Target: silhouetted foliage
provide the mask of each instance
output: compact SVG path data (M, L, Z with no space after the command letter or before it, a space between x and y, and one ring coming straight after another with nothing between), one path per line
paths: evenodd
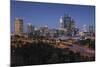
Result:
M68 50L70 49L63 49L55 48L54 46L44 43L40 42L37 44L35 43L26 45L22 47L15 48L11 48L11 66L17 66L30 65L34 65L47 64L62 63L75 62L79 62L89 60L87 59L82 59L80 55L80 53L76 53L76 54L71 51Z
M80 40L79 43L83 45L87 45L87 43L89 47L95 49L95 40L87 39L85 40Z

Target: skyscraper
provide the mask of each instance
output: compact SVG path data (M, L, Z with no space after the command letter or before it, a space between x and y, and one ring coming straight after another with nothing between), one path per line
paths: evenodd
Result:
M63 17L61 15L60 20L60 29L63 29L64 27Z
M14 32L16 34L22 34L23 32L23 19L15 18L15 19Z
M88 31L90 36L96 35L95 34L95 30L93 25L91 25L90 24L89 29Z
M33 33L34 28L32 24L30 23L28 23L27 30L28 33Z
M92 33L94 32L94 28L93 25L90 25L89 28L89 32Z
M60 29L67 31L67 34L71 34L74 30L75 26L75 23L73 19L67 14L66 14L62 17L61 15L60 22Z
M32 37L34 35L33 31L34 33L34 28L32 24L30 23L28 23L27 28L27 33L29 37Z

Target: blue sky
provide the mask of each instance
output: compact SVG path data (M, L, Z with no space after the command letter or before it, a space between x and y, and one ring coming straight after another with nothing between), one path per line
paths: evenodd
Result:
M11 4L11 31L14 31L14 19L17 18L22 18L24 21L24 26L26 30L27 23L31 23L35 26L37 27L41 26L45 26L46 25L50 28L59 28L59 21L60 17L64 15L65 14L69 14L74 20L76 24L74 24L78 27L81 27L82 25L86 25L88 26L95 23L95 7L93 6L83 5L85 6L81 5L77 5L61 4L55 4L55 3L53 4L47 3L31 2L16 1L12 1Z

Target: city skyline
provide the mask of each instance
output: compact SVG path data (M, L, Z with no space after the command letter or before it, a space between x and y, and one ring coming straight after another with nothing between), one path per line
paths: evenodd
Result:
M95 61L95 6L83 5L59 4L55 3L51 3L33 2L15 1L11 1L11 38L10 42L11 52L11 66L24 66L33 65L52 64L67 63L86 62Z
M14 20L16 17L21 18L24 20L24 24L25 30L26 32L26 28L28 27L26 27L28 23L30 23L37 27L43 26L47 25L50 28L59 28L60 17L64 15L65 14L69 14L75 22L75 24L78 28L79 27L83 25L87 25L88 26L92 24L94 25L95 23L95 7L93 6L88 6L76 5L60 4L53 4L47 3L31 2L12 1L11 4L12 4L11 9L11 31L14 31Z

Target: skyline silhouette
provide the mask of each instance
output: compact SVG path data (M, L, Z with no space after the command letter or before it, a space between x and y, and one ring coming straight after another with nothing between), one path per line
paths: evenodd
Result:
M33 2L29 2L15 1L11 1L11 31L14 31L14 19L17 18L22 18L24 20L24 24L25 30L26 32L26 27L28 23L30 23L32 24L36 27L44 26L46 25L50 28L59 28L59 20L61 16L64 16L64 14L69 14L69 15L75 22L76 27L80 27L79 28L83 25L87 25L88 26L92 24L94 25L95 23L95 6L83 5L78 5L64 4L54 3L50 4L52 3L47 3Z

